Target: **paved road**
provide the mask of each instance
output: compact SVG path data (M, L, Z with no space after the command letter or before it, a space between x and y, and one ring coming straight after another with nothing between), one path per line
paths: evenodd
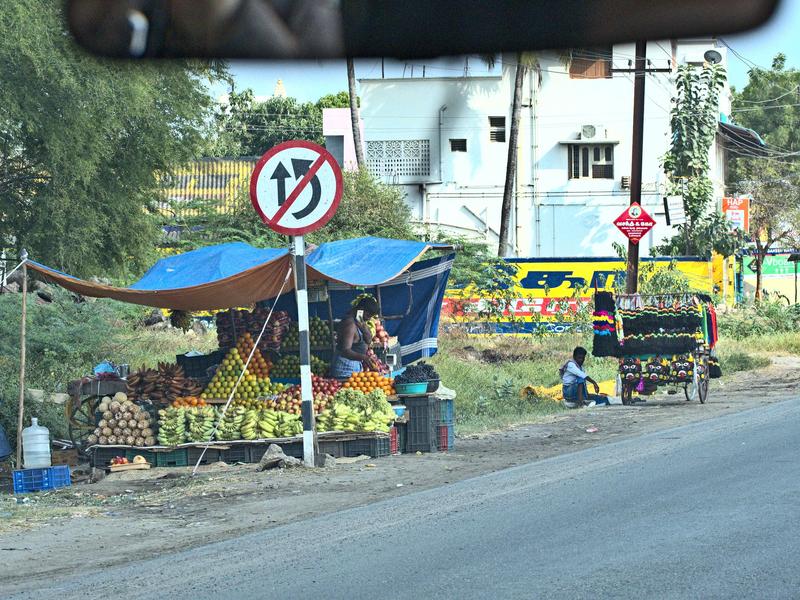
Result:
M92 574L76 574L16 598L75 598L176 599L233 598L241 599L294 598L416 598L800 598L800 573L796 561L800 553L800 467L799 457L800 399L518 467L452 485L329 515L164 557ZM90 562L91 548L69 550L84 552Z

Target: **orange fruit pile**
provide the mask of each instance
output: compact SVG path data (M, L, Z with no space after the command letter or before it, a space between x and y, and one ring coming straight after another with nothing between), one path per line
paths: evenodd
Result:
M343 388L348 389L354 389L366 393L368 393L376 389L383 390L387 396L395 393L392 379L382 376L375 372L359 372L352 374L348 380L344 383Z
M258 377L263 378L269 377L270 371L272 366L269 360L265 359L259 350L255 350L254 354L248 367L248 371ZM250 333L246 333L240 337L236 347L240 357L244 361L246 361L255 344Z
M172 407L177 408L199 407L206 406L206 403L204 399L196 397L178 397L172 402Z

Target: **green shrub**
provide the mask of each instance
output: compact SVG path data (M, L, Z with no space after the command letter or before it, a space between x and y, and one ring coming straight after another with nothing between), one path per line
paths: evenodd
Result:
M762 301L739 308L730 312L719 315L718 326L721 337L729 337L740 340L748 337L764 335L773 335L783 333L791 333L800 331L800 305L787 305L777 302Z

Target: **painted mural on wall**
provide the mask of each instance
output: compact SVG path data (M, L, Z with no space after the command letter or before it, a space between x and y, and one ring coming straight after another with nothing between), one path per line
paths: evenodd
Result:
M461 290L451 290L443 306L443 316L451 322L466 324L470 333L507 333L526 334L543 328L551 332L565 332L581 326L585 320L581 318L588 310L588 304L595 289L611 291L624 285L625 262L617 258L541 258L509 259L517 268L515 291L512 310L513 317L493 323L476 315L485 313L489 300L470 297ZM710 293L721 288L715 281L722 281L722 260L674 259L678 269L686 275L694 289ZM669 267L673 258L651 259L647 258L641 262L655 262L657 266Z

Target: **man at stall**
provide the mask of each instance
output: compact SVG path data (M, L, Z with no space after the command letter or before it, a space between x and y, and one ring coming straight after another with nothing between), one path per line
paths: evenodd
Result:
M351 309L338 325L337 334L337 351L331 366L331 376L341 380L347 379L354 373L364 371L364 363L369 361L368 352L369 345L373 334L366 323L380 312L377 301L372 296L364 296L357 300Z
M597 395L600 391L598 383L589 376L583 369L583 365L587 355L587 350L579 346L574 349L572 357L558 370L562 381L562 389L565 406L568 408L577 408L589 403L592 399L587 392L586 381L592 384Z

